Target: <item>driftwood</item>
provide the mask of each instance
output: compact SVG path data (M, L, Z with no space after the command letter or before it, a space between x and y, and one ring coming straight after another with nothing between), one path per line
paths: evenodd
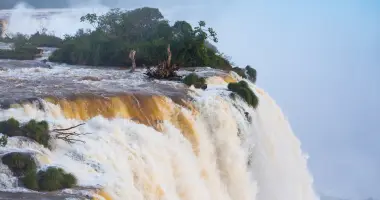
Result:
M135 50L131 50L129 54L129 58L131 59L132 63L132 68L131 68L130 72L134 72L136 68L135 56L136 52Z
M180 68L177 65L173 64L174 65L171 64L172 54L170 49L170 45L168 45L167 50L168 57L167 60L162 61L159 65L152 68L147 68L147 73L146 73L149 77L159 79L168 79L172 78L177 77L176 71Z
M81 133L71 132L71 130L80 126L84 125L84 123L71 127L63 129L54 129L50 132L52 132L56 133L55 138L58 139L64 140L66 142L70 144L72 144L76 142L80 142L85 143L85 141L73 138L76 137L78 137L83 135L87 135L90 133Z

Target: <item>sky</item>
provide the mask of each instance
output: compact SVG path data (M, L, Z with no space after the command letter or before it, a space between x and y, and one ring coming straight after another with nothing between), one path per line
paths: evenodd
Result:
M372 0L294 0L285 1L281 0L211 0L207 1L195 0L191 1L169 0L154 1L150 0L131 1L111 0L106 2L109 6L131 8L139 6L150 6L159 7L166 17L172 20L187 20L193 23L203 20L217 31L220 43L216 44L220 51L229 55L236 64L243 67L249 64L258 70L258 86L264 88L276 101L287 115L295 133L301 140L303 150L310 156L309 165L315 180L315 186L318 191L328 195L354 199L372 197L380 198L380 156L380 129L378 123L380 119L380 79L378 75L380 71L380 1ZM93 5L94 1L81 1L82 6ZM80 1L68 1L72 6ZM57 24L65 29L61 22Z

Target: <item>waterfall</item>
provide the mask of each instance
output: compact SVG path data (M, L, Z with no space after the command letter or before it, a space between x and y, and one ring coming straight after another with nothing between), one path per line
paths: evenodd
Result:
M293 133L285 117L275 102L265 91L250 83L250 86L259 98L259 106L255 110L240 99L232 100L229 96L226 83L223 78L213 78L207 79L209 86L205 91L192 88L189 92L190 100L159 95L124 94L107 97L79 96L68 98L47 98L39 100L39 104L23 103L0 111L0 121L13 117L21 122L26 122L32 119L48 121L50 128L66 128L82 123L86 124L75 129L77 133L89 133L78 137L86 143L69 144L61 140L52 140L52 151L36 143L21 138L10 137L6 147L0 147L0 153L20 151L34 152L40 167L58 166L75 175L80 186L95 188L93 192L98 199L129 200L317 200L313 187L313 180L307 168L306 157L301 151L300 142ZM0 190L23 191L6 166L0 163Z

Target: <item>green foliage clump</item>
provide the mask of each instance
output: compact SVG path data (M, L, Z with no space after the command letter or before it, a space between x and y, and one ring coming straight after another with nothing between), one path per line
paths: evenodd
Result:
M228 85L228 89L233 92L237 94L246 101L246 103L254 108L257 108L258 104L259 103L258 98L254 93L249 87L247 82L243 81L241 81L237 83L229 83Z
M207 66L224 69L230 69L231 65L227 59L223 57L209 41L218 42L217 33L210 27L206 27L205 21L200 21L197 27L192 27L187 21L177 21L171 26L168 20L165 19L159 9L155 8L144 7L129 11L125 11L118 9L113 9L104 15L88 14L81 17L81 21L90 23L95 29L93 30L85 30L81 29L74 35L67 35L64 39L61 48L53 53L49 58L50 61L84 65L105 66L131 66L131 61L128 57L130 51L135 49L136 53L135 59L137 65L155 66L161 63L167 58L167 46L170 45L172 56L171 63L177 66L186 67Z
M31 172L35 172L37 167L33 157L29 154L21 153L11 153L4 155L2 158L2 163L8 166L11 171L17 176L21 176L26 175L26 174Z
M21 178L20 179L25 187L32 190L39 191L53 191L65 189L74 187L77 183L77 179L73 174L65 172L62 168L53 167L49 167L44 171L39 171L38 173L35 171L30 171L27 173Z
M45 171L39 171L37 175L39 192L40 191L52 191L59 190L67 188L71 188L73 187L77 184L77 180L75 176L69 173L66 173L63 169L54 167L50 167Z
M183 79L183 83L184 83L189 86L194 85L195 88L200 88L205 89L207 88L206 79L202 77L200 77L196 74L194 73L192 73L188 75Z
M50 138L49 129L48 123L45 121L38 122L34 120L30 120L28 123L21 127L21 131L22 130L24 136L32 139L46 147L49 148L49 142Z
M243 78L247 78L246 73L245 75L245 70L243 68L235 67L231 69L233 70L231 71L233 71Z
M31 171L27 173L26 174L24 177L20 178L21 181L26 188L37 191L38 189L39 191L38 180L38 179L36 171Z
M11 137L16 136L22 136L30 138L48 148L50 148L49 142L50 138L49 129L48 123L46 121L42 121L38 122L34 120L30 120L29 122L22 126L20 126L20 123L16 120L12 118L9 119L5 121L0 121L0 132L6 135Z
M8 136L6 135L2 135L0 138L0 145L1 147L5 147L7 145L8 141Z
M22 136L22 133L20 129L20 123L16 120L13 118L11 118L5 121L1 121L0 124L0 133L1 133L8 136L12 137L13 136Z
M257 77L257 73L256 69L255 69L248 65L247 67L246 65L246 70L250 80L254 83L256 82Z
M51 191L74 187L77 183L77 178L73 175L64 171L63 169L55 167L50 167L45 171L39 171L37 174L37 166L35 161L32 155L24 153L15 152L4 155L1 159L3 164L7 165L14 175L18 177L25 187L32 190L41 191Z

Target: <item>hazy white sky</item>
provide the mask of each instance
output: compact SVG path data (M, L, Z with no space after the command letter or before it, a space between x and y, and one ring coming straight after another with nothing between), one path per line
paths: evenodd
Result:
M218 32L219 38L218 48L232 57L233 61L242 66L249 64L258 69L258 85L264 88L276 99L288 117L297 136L301 139L304 149L310 156L309 165L315 179L317 191L336 196L355 198L375 197L380 198L380 191L377 187L380 183L380 148L376 147L380 142L380 80L379 76L380 72L380 0L294 0L290 1L274 0L240 0L230 1L224 0L194 1L167 0L155 1L151 0L131 1L112 0L108 2L116 7L158 6L168 18L174 20L188 20L194 23L203 19ZM58 23L63 31L71 26L61 26L68 21L63 20Z

